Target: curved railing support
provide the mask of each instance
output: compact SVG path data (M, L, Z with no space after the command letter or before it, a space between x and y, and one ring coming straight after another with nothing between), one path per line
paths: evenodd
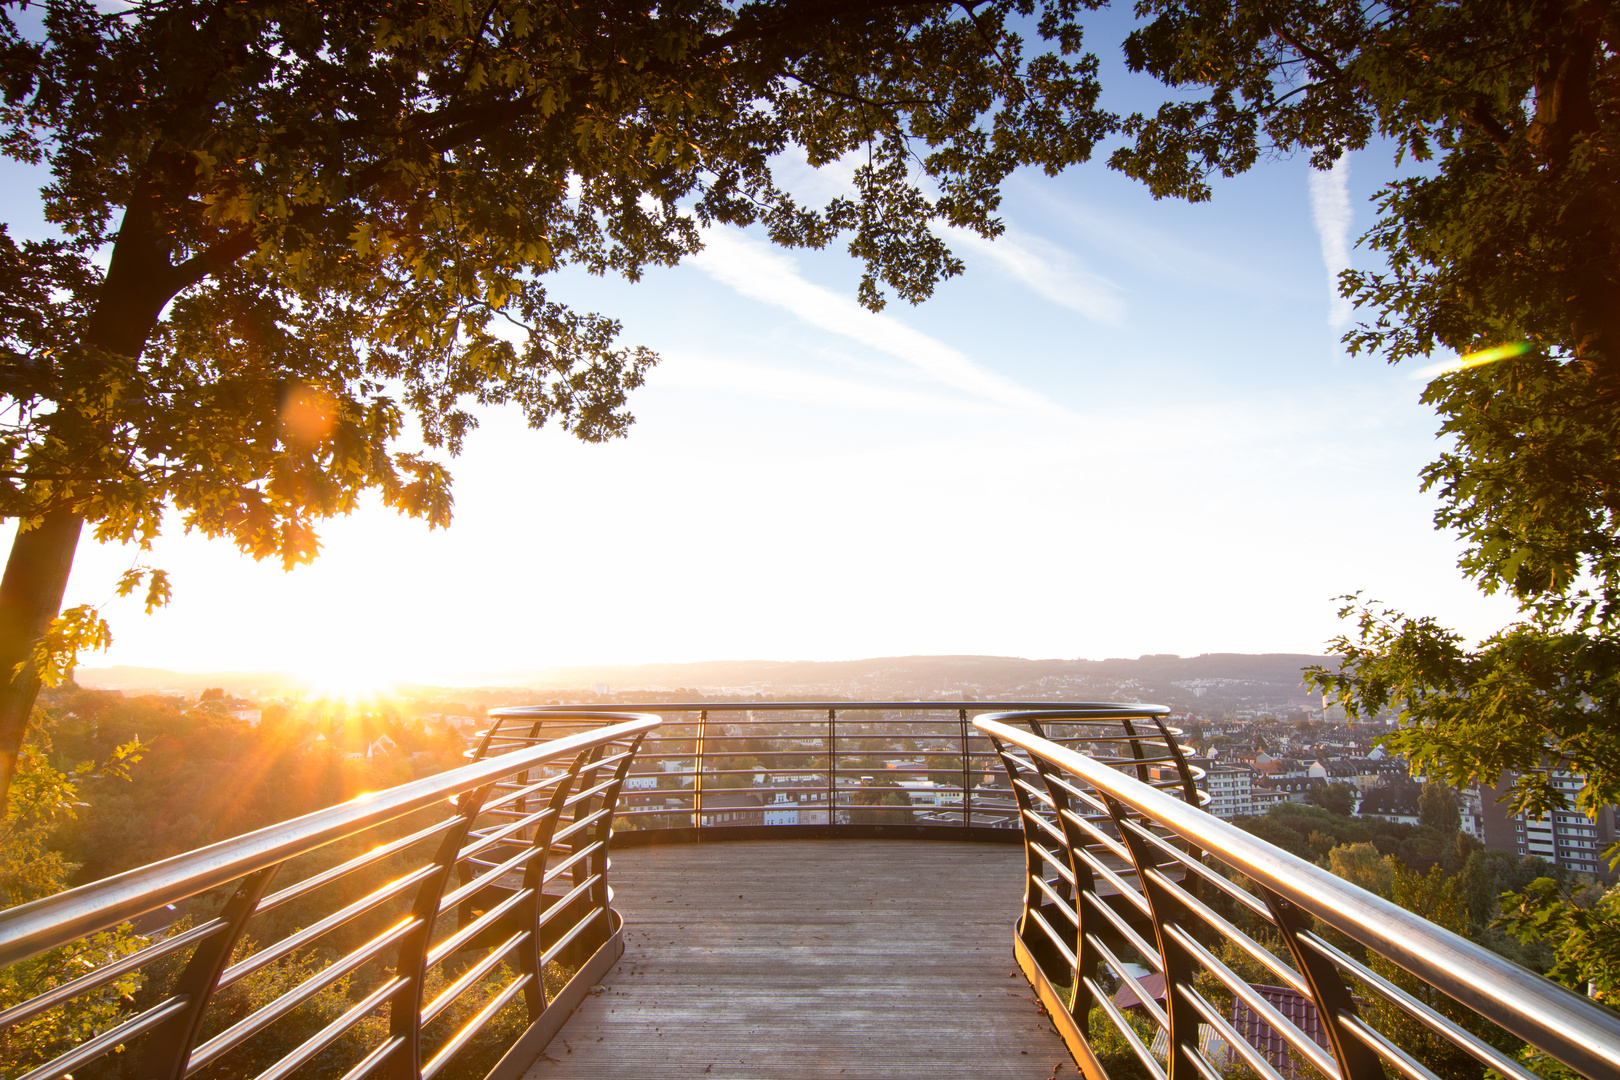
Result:
M416 926L399 944L394 970L399 986L390 1003L390 1038L386 1046L395 1047L377 1060L385 1075L396 1080L412 1080L422 1074L421 1017L428 966L426 960L445 890L460 859L459 854L491 788L486 786L460 795L456 810L457 823L445 833L431 862L432 873L420 883L409 917Z
M1384 1069L1376 1054L1349 1033L1346 1018L1358 1016L1356 1001L1344 979L1332 963L1304 945L1305 935L1313 930L1311 918L1288 900L1262 885L1256 884L1252 887L1264 900L1294 964L1308 986L1342 1076L1349 1080L1384 1080Z
M172 989L172 995L186 999L187 1008L153 1029L135 1075L148 1080L183 1080L191 1051L201 1029L204 1015L220 976L228 963L248 922L280 867L278 863L251 874L242 881L217 917L224 925L211 936L200 943Z

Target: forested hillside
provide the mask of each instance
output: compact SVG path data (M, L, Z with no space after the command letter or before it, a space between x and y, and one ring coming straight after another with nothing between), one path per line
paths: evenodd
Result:
M53 817L54 826L38 840L70 864L69 885L94 880L452 766L460 762L466 740L457 733L405 713L397 702L361 707L329 702L258 707L211 690L196 702L161 696L127 697L120 692L86 690L69 685L41 696L25 769L53 771L69 778L83 763L92 766L78 780L68 805L39 809ZM105 772L99 767L132 742L139 744L128 771ZM11 888L7 878L8 904L30 898ZM259 713L256 722L237 715ZM9 843L5 863L14 862Z

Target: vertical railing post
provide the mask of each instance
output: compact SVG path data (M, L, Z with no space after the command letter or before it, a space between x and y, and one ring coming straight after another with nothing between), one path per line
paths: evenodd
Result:
M608 884L609 854L614 813L628 771L642 743L642 736L637 736L627 745L625 755L616 767L612 779L598 798L598 808L605 811L589 842L599 844L589 859L589 873L597 879L588 893L592 907L600 911L600 931L587 935L580 951L586 958L611 936L611 891Z
M1089 1016L1093 1001L1085 980L1096 980L1101 955L1088 937L1088 929L1098 921L1089 906L1097 901L1094 876L1090 864L1076 854L1077 849L1083 849L1086 839L1074 820L1076 813L1068 792L1057 779L1061 774L1038 756L1032 754L1031 759L1054 805L1054 815L1065 839L1065 852L1075 882L1071 893L1068 881L1058 879L1054 890L1072 901L1076 920L1073 950L1076 960L1072 973L1071 992L1067 1006L1081 1032L1089 1035Z
M247 924L280 864L253 873L242 880L219 914L226 926L201 941L172 989L172 993L187 998L186 1008L152 1030L146 1041L140 1065L132 1074L144 1080L180 1080L184 1077L191 1053L201 1029L203 1015L223 972Z
M536 825L531 846L535 853L525 867L522 887L530 891L530 895L519 908L518 923L529 932L529 939L520 947L523 967L533 979L524 992L531 1023L539 1018L547 1005L542 958L547 946L540 931L539 920L545 909L541 896L554 834L573 784L588 757L588 752L582 752L559 782L549 799L545 817Z
M960 735L960 764L962 795L963 829L971 828L971 806L969 752L969 743L970 733L967 708L959 709Z
M1308 984L1321 1026L1328 1036L1331 1048L1344 1080L1382 1080L1385 1074L1379 1058L1359 1039L1345 1031L1341 1015L1357 1015L1355 998L1333 964L1299 941L1299 935L1311 929L1311 918L1286 899L1261 885L1254 883L1271 912L1297 969Z
M1193 985L1197 970L1197 960L1176 936L1167 932L1170 926L1191 926L1197 924L1173 889L1168 889L1151 873L1157 866L1152 850L1129 825L1129 811L1113 797L1103 793L1117 832L1130 853L1139 886L1150 907L1157 947L1162 961L1165 984L1165 1009L1168 1019L1167 1080L1193 1080L1201 1075L1187 1048L1188 1044L1197 1047L1200 1015L1185 991ZM1144 819L1143 828L1152 824Z
M488 751L493 738L497 731L506 722L504 717L499 718L491 717L486 709L486 728L472 756L474 760L481 760L487 757ZM537 727L540 721L536 721Z
M991 737L992 747L1001 760L1014 798L1026 859L1024 879L1024 901L1017 927L1017 934L1039 964L1041 957L1050 955L1053 951L1044 934L1033 926L1034 910L1044 905L1044 895L1035 882L1038 877L1044 880L1045 862L1035 849L1039 832L1033 820L1035 809L1027 793L1016 781L1020 774L1019 764L1000 741Z
M827 754L828 758L828 826L836 826L837 764L836 725L836 709L828 708Z
M703 777L707 715L707 710L700 710L697 726L693 757L694 763L694 804L693 825L698 828L703 827L702 809L703 795Z
M1181 746L1161 717L1154 716L1153 720L1163 737L1176 765L1181 779L1184 799L1189 805L1199 806L1196 783Z
M393 1080L419 1080L422 1064L421 1023L427 955L437 920L439 905L468 834L494 784L462 794L457 803L458 824L445 834L433 859L434 872L418 886L412 909L412 918L421 923L400 941L394 975L408 980L407 984L393 996L390 1006L390 1042L398 1046L389 1055L382 1074Z

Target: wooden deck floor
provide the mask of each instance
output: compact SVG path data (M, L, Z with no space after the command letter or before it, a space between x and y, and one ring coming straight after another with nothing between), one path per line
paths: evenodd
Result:
M916 841L785 841L680 845L622 850L613 855L614 904L626 918L626 954L595 995L587 999L528 1073L527 1080L643 1080L780 1078L841 1080L1074 1077L1074 1064L1013 961L1011 934L1021 895L1022 850L1018 846Z

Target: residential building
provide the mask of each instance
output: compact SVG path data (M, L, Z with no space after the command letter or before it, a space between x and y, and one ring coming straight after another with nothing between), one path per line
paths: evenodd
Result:
M1560 771L1553 776L1554 785L1565 797L1572 809L1556 811L1533 819L1522 813L1510 813L1504 798L1517 774L1505 775L1494 788L1481 790L1481 811L1483 839L1487 847L1510 852L1520 856L1536 856L1575 872L1606 876L1612 875L1601 853L1615 838L1615 815L1613 806L1602 807L1595 821L1584 813L1573 809L1574 799L1584 783L1581 777Z

